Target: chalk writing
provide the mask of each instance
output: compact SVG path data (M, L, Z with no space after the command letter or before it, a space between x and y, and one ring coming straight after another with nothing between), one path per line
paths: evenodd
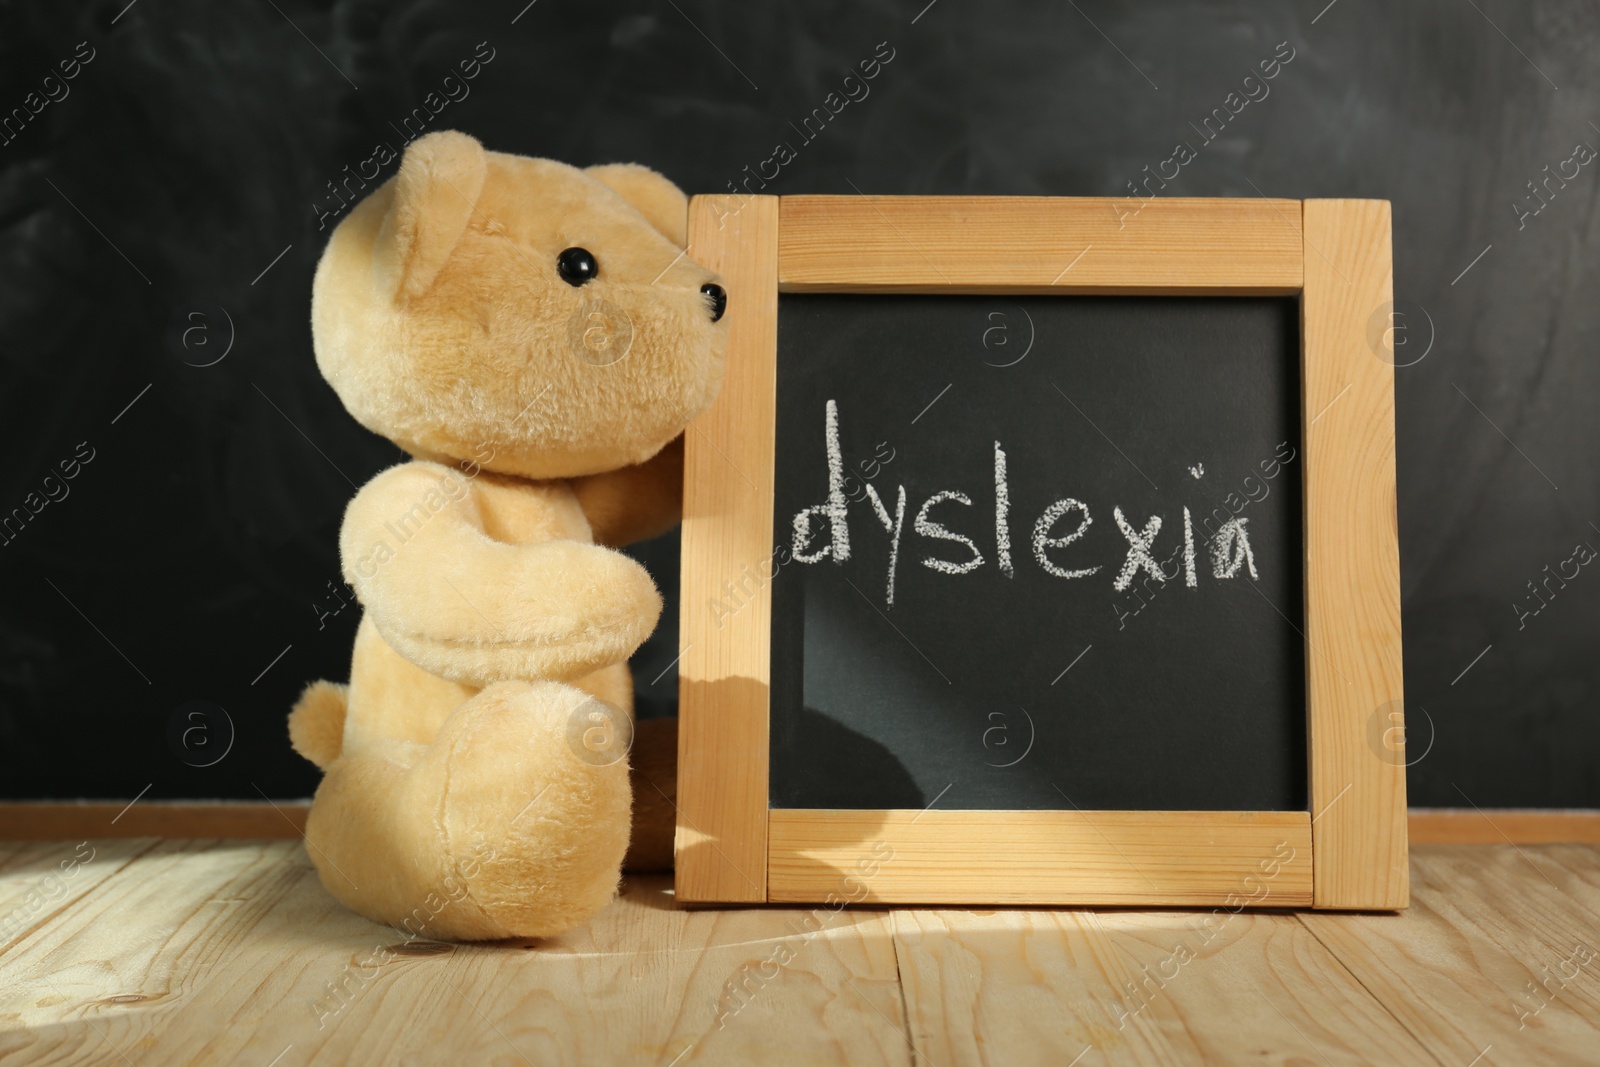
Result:
M789 556L799 563L846 562L851 558L850 503L857 498L846 492L847 479L841 443L839 404L830 398L824 404L823 441L827 472L827 491L825 501L802 508L792 515ZM917 559L924 568L952 577L972 574L991 562L976 540L961 530L963 517L978 505L960 488L933 491L916 510L911 529L929 542ZM1103 564L1068 559L1067 549L1082 539L1095 520L1088 503L1067 495L1046 506L1032 525L1032 558L1044 573L1063 580L1086 579L1100 572ZM1146 589L1177 578L1180 567L1169 572L1156 557L1156 543L1165 525L1161 514L1130 519L1119 504L1112 505L1112 516L1127 546L1111 585L1120 594L1140 579ZM1246 573L1253 581L1260 577L1246 519L1218 508L1222 524L1205 538L1213 580L1229 580ZM992 508L995 569L1008 580L1018 577L1012 551L1011 514L1007 454L1001 441L993 441L994 490ZM878 488L866 481L863 496L890 542L885 602L893 606L908 500L904 484L895 486L893 511ZM1169 562L1180 560L1184 587L1199 588L1195 523L1188 507L1181 507L1182 544L1167 557ZM1270 478L1282 467L1273 460Z

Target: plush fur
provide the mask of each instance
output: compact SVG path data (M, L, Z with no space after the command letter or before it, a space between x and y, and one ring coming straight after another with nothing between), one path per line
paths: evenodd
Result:
M700 286L717 279L683 255L687 200L670 182L641 166L617 165L580 170L555 162L488 152L465 134L440 132L412 143L396 176L354 209L334 232L316 273L311 311L317 363L352 415L417 458L379 474L350 502L339 539L344 575L363 605L348 687L314 682L289 718L295 749L326 771L307 823L308 850L329 892L360 913L432 938L473 939L552 935L585 921L613 897L629 841L631 793L626 747L633 692L625 661L654 628L662 602L647 572L611 547L668 530L681 509L682 431L712 400L720 382L726 336ZM670 862L673 729L649 724L634 751L641 811L650 819L632 854L641 865ZM557 254L576 245L594 253L599 274L578 288L557 275Z

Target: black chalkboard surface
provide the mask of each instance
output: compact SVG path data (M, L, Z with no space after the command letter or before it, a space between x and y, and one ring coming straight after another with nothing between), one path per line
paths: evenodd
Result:
M772 808L985 809L1305 810L1307 806L1298 318L1293 299L785 294L779 297L774 533L792 552L773 582L770 799Z

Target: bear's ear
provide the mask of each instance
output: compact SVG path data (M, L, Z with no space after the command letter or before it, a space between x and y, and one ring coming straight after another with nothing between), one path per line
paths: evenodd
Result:
M453 131L438 131L419 138L407 148L394 181L393 198L378 233L374 264L378 281L399 301L419 297L430 287L465 232L486 179L487 161L483 146L471 136Z
M654 227L680 248L686 247L688 198L677 186L656 171L638 164L619 163L588 167L586 173L617 192L642 214Z

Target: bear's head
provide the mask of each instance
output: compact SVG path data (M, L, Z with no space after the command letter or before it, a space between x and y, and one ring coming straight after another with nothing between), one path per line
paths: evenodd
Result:
M493 472L535 479L578 477L645 461L679 434L713 400L721 379L725 351L724 294L715 276L686 257L687 199L681 191L654 171L625 163L581 170L553 161L489 152L466 134L437 131L410 144L396 175L359 204L336 228L317 268L311 307L317 365L355 419L421 459L478 464Z

